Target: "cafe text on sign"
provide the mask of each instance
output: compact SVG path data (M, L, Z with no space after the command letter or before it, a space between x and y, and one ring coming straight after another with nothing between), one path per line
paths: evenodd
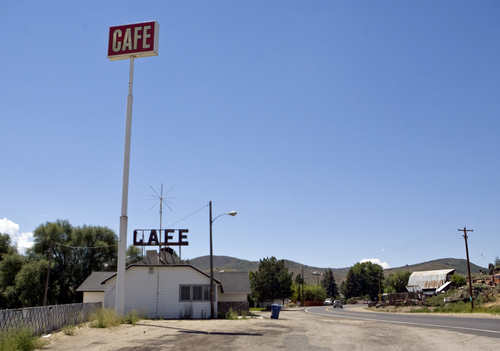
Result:
M158 52L159 24L155 21L147 22L132 24L110 27L108 46L108 59L113 60L118 60L127 59L131 57L142 57L157 56Z
M136 246L188 246L188 241L185 241L187 238L188 229L180 229L176 230L172 229L165 229L161 230L151 229L136 229L133 233L133 245ZM178 232L178 242L173 242L175 230Z

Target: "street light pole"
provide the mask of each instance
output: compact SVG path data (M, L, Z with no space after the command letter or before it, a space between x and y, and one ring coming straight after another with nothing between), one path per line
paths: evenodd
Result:
M210 289L211 311L211 318L213 319L215 318L214 311L214 283L213 260L213 252L212 229L212 225L215 220L221 216L226 215L234 216L238 213L235 211L229 211L231 212L224 213L212 219L212 203L213 202L209 201L209 209L210 231Z
M211 312L211 317L213 320L214 316L214 295L213 276L213 254L212 233L212 222L213 224L212 215L212 205L211 201L209 201L209 205L210 225L210 290Z

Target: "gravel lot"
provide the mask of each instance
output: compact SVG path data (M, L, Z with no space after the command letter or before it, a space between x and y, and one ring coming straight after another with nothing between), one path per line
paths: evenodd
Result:
M281 312L278 320L270 319L270 312L258 313L263 318L257 318L242 320L165 320L154 321L150 320L141 321L134 326L123 325L113 329L97 329L84 326L79 328L74 336L67 336L60 332L51 335L51 343L43 350L84 350L88 351L109 350L132 351L181 350L288 350L302 351L307 350L321 351L326 350L405 350L427 350L451 351L470 350L499 350L500 339L488 338L448 331L418 328L400 325L325 317L307 314L302 310L285 310Z

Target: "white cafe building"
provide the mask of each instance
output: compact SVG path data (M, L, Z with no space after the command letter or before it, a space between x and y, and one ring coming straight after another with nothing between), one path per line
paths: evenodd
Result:
M145 258L127 267L125 271L125 300L124 313L127 314L133 310L150 318L176 319L181 318L210 318L211 313L210 290L210 275L189 264L180 263L177 258L163 251L159 254L154 250L148 251ZM235 310L248 310L248 296L251 292L248 272L214 273L214 301L215 317L218 312L224 313L231 307ZM83 302L101 302L105 308L114 308L116 301L116 272L94 272L77 288L77 292L83 293Z

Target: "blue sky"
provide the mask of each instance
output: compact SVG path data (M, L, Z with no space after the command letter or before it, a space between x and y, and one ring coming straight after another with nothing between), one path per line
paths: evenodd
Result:
M239 211L236 217L223 216L214 223L214 254L255 260L271 255L318 267L346 268L363 259L376 259L392 268L444 257L465 258L465 246L459 228L474 229L469 233L471 262L485 267L499 254L498 241L500 226L499 157L500 2L494 1L180 1L14 1L0 4L0 68L0 146L3 170L0 174L0 231L8 232L20 246L29 245L31 233L42 223L66 218L74 225L101 225L119 231L126 103L129 62L107 60L108 31L111 26L154 20L160 24L158 57L135 59L133 118L128 215L129 243L134 229L159 227L159 208L151 200L162 182L172 210L164 209L163 225L189 229L189 246L182 249L183 259L209 254L208 202L212 200L214 217L231 210Z

